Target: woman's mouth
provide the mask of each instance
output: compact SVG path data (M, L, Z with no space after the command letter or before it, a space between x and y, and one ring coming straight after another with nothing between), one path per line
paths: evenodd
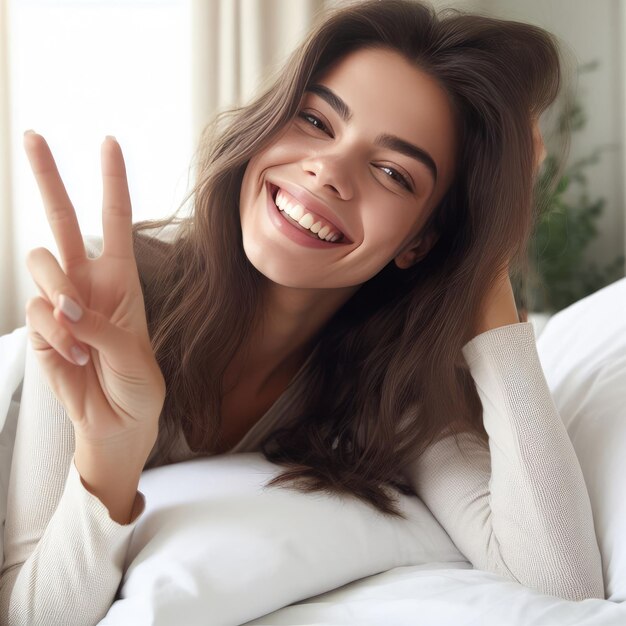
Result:
M347 243L345 236L334 226L312 212L307 210L304 206L279 187L269 183L270 194L274 204L284 219L294 227L303 232L315 240L335 244Z

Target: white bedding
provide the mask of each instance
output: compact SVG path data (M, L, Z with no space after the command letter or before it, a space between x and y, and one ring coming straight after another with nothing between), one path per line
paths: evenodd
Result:
M257 452L205 457L143 471L138 489L146 496L146 508L135 529L127 553L127 565L120 596L100 624L177 624L177 617L183 615L185 626L205 624L240 624L297 601L326 592L368 575L374 575L398 566L434 563L468 564L427 507L415 496L402 496L399 506L408 519L390 519L356 498L263 487L281 469Z
M289 606L263 617L246 623L246 626L293 626L297 625L318 626L573 626L624 626L626 622L626 605L595 599L573 602L541 594L513 582L509 582L494 574L473 569L469 565L460 563L453 568L450 563L433 563L428 565L401 567L345 585L341 588Z
M490 573L473 569L422 504L407 503L413 516L413 528L373 524L371 514L359 505L340 507L343 524L314 523L316 514L323 522L336 515L331 499L308 497L308 536L288 535L288 529L269 524L265 513L270 500L293 509L292 515L303 514L288 492L269 491L260 498L255 486L267 481L268 463L256 455L234 455L229 459L201 459L215 468L215 490L201 497L221 498L229 506L208 509L207 522L223 530L216 534L195 522L201 521L202 504L194 485L206 487L207 481L186 480L187 489L177 489L175 477L195 466L193 461L143 472L141 488L152 512L135 530L121 595L101 624L124 626L128 624L240 624L247 619L246 625L331 625L522 626L626 626L626 512L623 477L626 471L626 277L552 317L537 343L546 378L577 453L589 491L603 563L607 599L572 602L539 593ZM0 339L0 515L5 507L9 465L26 336L24 327ZM191 522L188 529L213 536L213 557L202 558L197 535L186 550L179 547L192 538L191 530L180 531L183 519ZM336 556L330 575L320 565L319 551L335 545ZM247 546L238 562L228 561L233 546ZM396 547L404 542L412 547L406 555ZM219 551L219 536L228 549ZM184 558L168 561L181 552ZM231 598L219 591L228 588ZM182 498L189 499L177 511ZM270 554L274 568L267 567ZM363 551L364 544L376 549ZM422 532L415 535L416 522Z

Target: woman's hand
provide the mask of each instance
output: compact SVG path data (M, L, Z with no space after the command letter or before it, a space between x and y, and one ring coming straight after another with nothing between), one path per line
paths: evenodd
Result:
M511 281L509 275L509 265L507 264L499 273L494 285L484 298L478 320L472 332L472 338L491 329L506 325L520 322ZM547 156L545 147L537 118L532 118L532 128L534 152L534 167L536 173Z
M547 155L541 131L539 127L539 123L538 118L533 118L532 123L532 128L534 151L534 171L537 173Z
M471 338L494 328L520 322L511 281L509 277L509 269L508 265L501 270L492 288L486 295L483 301L477 324L475 326Z
M103 252L97 259L88 259L76 215L47 144L42 136L31 132L25 134L24 145L42 197L47 217L60 253L61 265L47 248L32 249L27 256L27 266L42 295L26 302L26 313L29 337L49 385L66 410L74 429L77 447L111 451L111 456L122 457L120 451L144 457L136 466L142 466L157 436L159 416L165 399L165 382L152 350L147 327L144 304L132 242L132 214L124 161L119 144L112 138L106 138L101 148L103 187ZM82 361L74 348L84 351L88 358Z

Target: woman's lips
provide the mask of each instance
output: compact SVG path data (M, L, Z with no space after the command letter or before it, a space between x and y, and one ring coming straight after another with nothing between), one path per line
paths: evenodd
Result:
M296 198L288 191L282 187L276 186L272 195L276 204L279 205L276 201L280 192L283 199L286 199L289 203L298 205L304 212L304 214L310 214L313 219L313 224L321 222L320 230L325 227L329 229L327 232L339 235L337 240L348 241L343 232L331 220L319 213L316 207L309 207ZM310 231L314 235L318 234L308 228L300 225L297 219L293 218L283 209L279 208L285 215L285 217L291 220L300 227Z
M271 192L271 196L277 209L287 221L298 229L306 233L310 237L319 241L325 241L328 243L340 243L344 242L344 235L336 227L335 230L340 236L339 240L335 242L330 242L321 238L310 230L304 227L286 213L286 211L281 209L277 206L275 201L280 187L273 185L270 186ZM314 215L325 224L328 223L322 219L324 218L319 218L316 214L312 213Z
M333 243L351 243L344 233L328 219L316 212L314 208L310 209L300 201L292 196L287 190L272 183L268 183L273 200L276 201L277 194L280 190L285 196L301 206L305 213L311 214L314 219L314 223L322 221L322 228L326 227L330 228L329 232L338 233L339 239ZM281 212L288 221L307 232L313 237L317 239L323 240L310 230L302 226L283 210L279 208Z
M277 207L274 200L278 187L270 183L266 183L267 193L267 208L270 219L279 230L286 236L296 242L308 247L321 248L329 248L344 245L349 242L343 240L333 243L322 239L307 229L298 224Z

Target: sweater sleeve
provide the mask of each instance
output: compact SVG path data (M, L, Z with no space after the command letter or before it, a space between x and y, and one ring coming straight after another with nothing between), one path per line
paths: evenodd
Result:
M458 443L451 434L433 444L408 468L407 477L418 495L442 525L459 549L477 569L490 571L546 594L572 600L605 597L601 557L595 533L590 501L585 482L574 448L552 398L538 355L532 323L525 322L495 328L478 335L462 348L483 405L483 422L489 438L487 446L469 433L458 435Z
M125 557L132 532L144 509L144 495L137 491L130 524L121 525L111 519L107 509L100 500L85 488L74 463L74 431L66 412L47 384L31 345L28 340L22 393L10 476L5 533L5 561L0 574L0 622L9 626L27 624L78 624L85 626L98 623L105 615L113 601L122 577Z

